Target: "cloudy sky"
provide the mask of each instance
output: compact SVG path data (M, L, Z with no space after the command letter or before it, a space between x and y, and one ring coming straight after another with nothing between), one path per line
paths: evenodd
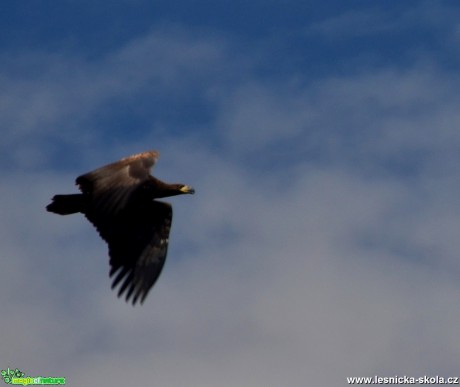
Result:
M30 376L64 376L69 386L120 386L143 382L158 386L341 386L349 376L459 376L460 347L460 177L460 8L455 2L407 1L198 1L22 1L7 0L0 15L0 160L3 166L0 209L1 267L0 276L0 369L18 368ZM194 185L197 195L171 198L175 211L168 260L160 279L142 307L128 305L109 289L107 248L83 216L62 217L47 213L44 208L55 193L75 193L74 178L110 161L150 148L162 153L154 172L162 180Z

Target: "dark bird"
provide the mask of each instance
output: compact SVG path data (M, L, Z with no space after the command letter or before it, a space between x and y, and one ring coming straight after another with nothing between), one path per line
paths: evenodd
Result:
M166 258L172 218L172 206L168 203L154 199L184 194L194 194L194 189L188 185L178 184L167 184L150 175L150 170L158 159L159 153L155 151L149 151L124 158L78 177L76 183L82 193L66 195L55 195L46 210L62 215L81 213L96 227L101 237L108 243L110 262L110 277L113 277L112 289L119 285L118 296L125 294L126 301L132 301L133 306L139 300L141 305L161 273Z

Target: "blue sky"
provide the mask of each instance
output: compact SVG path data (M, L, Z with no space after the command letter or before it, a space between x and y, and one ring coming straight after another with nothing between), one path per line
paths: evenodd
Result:
M1 247L0 300L4 310L0 318L0 368L19 368L31 376L66 376L69 385L123 386L130 377L166 386L199 386L346 385L346 376L455 376L458 372L460 307L459 260L460 193L459 74L460 8L451 2L288 1L242 2L150 2L136 1L111 3L63 1L8 2L0 17L0 74L0 160L4 167L0 224ZM74 178L110 161L150 148L162 153L153 173L162 180L194 185L196 196L171 198L175 211L168 259L161 277L142 307L132 308L109 290L107 247L83 216L57 217L43 210L53 194L75 192Z

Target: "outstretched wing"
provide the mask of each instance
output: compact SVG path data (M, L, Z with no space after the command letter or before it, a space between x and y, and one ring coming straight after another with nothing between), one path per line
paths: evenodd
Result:
M148 151L124 158L119 161L106 165L86 174L80 176L76 179L76 183L82 192L89 196L91 203L91 211L97 212L99 216L106 215L110 218L117 214L120 210L126 207L133 192L143 183L149 179L150 170L154 165L160 154L155 151Z
M166 203L154 201L144 188L151 182L150 170L159 156L158 152L150 151L128 157L102 167L78 177L76 183L87 199L84 212L86 217L97 229L100 235L108 243L111 269L110 276L114 276L112 288L120 284L118 295L120 296L126 292L126 300L135 304L138 300L142 303L161 272L167 254L168 240L172 217L172 207Z
M141 304L160 275L166 258L172 217L172 209L171 204L153 200L139 205L130 205L109 222L104 217L99 218L94 214L87 214L88 219L95 225L101 236L108 243L111 269L109 275L113 278L112 289L119 285L118 296L125 294L126 301L132 301L133 305L139 300Z

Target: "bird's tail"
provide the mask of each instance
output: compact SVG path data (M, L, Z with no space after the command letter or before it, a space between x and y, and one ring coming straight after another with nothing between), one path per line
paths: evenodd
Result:
M75 213L82 212L84 208L83 194L72 194L68 195L56 195L52 198L52 202L46 207L47 211L62 215L74 214Z

